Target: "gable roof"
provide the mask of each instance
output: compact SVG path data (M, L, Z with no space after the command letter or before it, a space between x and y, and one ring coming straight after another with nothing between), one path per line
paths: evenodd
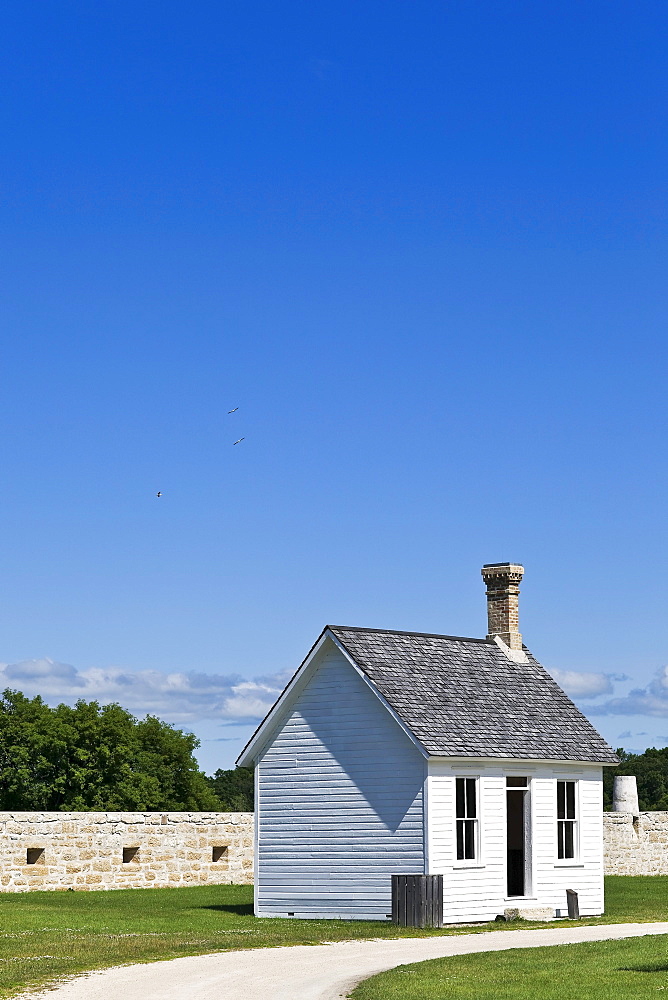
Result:
M557 760L617 764L619 758L525 646L526 662L514 662L494 641L417 633L329 625L328 629L430 755Z

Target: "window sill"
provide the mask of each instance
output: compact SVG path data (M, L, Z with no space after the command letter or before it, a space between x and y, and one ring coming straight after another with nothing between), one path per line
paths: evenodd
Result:
M471 861L469 862L464 862L456 863L452 865L453 870L480 869L487 867L484 863L480 862Z
M576 861L578 860L569 859L565 861L558 861L554 863L554 868L564 868L568 869L573 868L584 868L585 866L584 862Z

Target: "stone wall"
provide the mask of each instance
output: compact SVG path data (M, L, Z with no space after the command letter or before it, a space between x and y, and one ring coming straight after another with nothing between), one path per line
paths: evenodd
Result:
M649 875L668 874L668 812L642 812L635 816L631 813L613 812L604 813L604 859L605 873L619 875Z
M253 883L253 813L128 813L0 812L0 891L142 888L206 884ZM631 875L668 874L668 812L645 812L635 816L629 813L604 812L604 853L606 874Z
M0 812L0 891L119 889L233 883L253 883L253 813L172 813Z

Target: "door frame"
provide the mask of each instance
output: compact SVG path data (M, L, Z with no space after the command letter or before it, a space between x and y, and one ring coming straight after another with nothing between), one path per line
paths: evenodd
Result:
M505 847L504 858L504 899L511 900L533 898L533 808L532 779L530 775L504 775L504 814ZM524 893L520 896L508 896L508 791L521 792L523 799L524 881ZM526 786L508 786L507 778L526 777Z

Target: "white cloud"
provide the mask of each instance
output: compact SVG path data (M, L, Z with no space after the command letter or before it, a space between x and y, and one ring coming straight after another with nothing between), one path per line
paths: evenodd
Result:
M576 698L593 698L605 694L611 694L613 690L612 681L623 678L604 673L588 672L581 672L569 670L550 669L549 673L569 696Z
M290 676L285 673L277 673L248 680L236 675L207 674L199 672L177 672L165 673L155 670L133 671L117 667L79 669L47 658L42 658L10 664L0 663L0 688L20 689L27 696L41 695L48 704L63 702L71 704L80 698L106 703L117 702L136 715L154 714L169 722L185 724L205 719L213 719L228 723L257 723L272 706Z
M643 715L663 718L668 717L668 665L659 669L650 683L644 688L635 688L623 697L610 700L595 708L596 714Z

